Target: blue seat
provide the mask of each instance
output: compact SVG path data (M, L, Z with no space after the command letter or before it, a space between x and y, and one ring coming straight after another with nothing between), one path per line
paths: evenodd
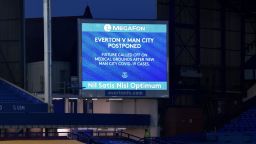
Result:
M38 112L47 112L48 110L48 109L45 103L37 99L30 94L24 91L5 81L1 80L0 81L0 107L1 105L0 113L13 112L35 112L38 108ZM42 111L42 108L40 108L40 104L44 105L45 110Z
M225 126L218 131L220 132L249 132L256 131L256 108L251 108L241 114L236 118L232 120L228 123L224 125Z

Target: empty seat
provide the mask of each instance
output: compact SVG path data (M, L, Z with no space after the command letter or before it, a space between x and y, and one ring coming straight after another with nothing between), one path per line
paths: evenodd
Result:
M38 108L38 112L46 112L48 111L47 106L45 103L32 96L32 95L25 91L21 89L6 81L0 79L0 113L13 112L29 112L33 111L34 113ZM42 111L41 105L39 104L44 104L45 110Z

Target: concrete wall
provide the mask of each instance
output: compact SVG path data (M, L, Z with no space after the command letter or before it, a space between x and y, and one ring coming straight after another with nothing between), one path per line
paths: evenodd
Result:
M181 68L190 68L192 67L200 71L201 77L197 79L196 78L192 80L186 77L177 75L177 81L181 83L180 87L186 89L193 89L187 86L188 85L200 84L200 89L211 92L221 91L223 87L224 81L226 82L226 91L234 91L238 92L241 91L240 67L241 63L241 14L235 11L231 7L231 0L228 4L225 10L225 14L221 13L221 1L217 0L212 0L208 1L204 0L174 0L175 7L170 7L170 1L164 0L158 0L158 12L159 14L158 19L165 20L175 21L175 29L170 28L171 32L175 32L175 46L170 42L170 50L175 49L175 58L176 72ZM221 35L223 29L225 33L225 50L223 51ZM169 12L170 8L174 9L175 17L169 19ZM255 35L247 35L248 43L253 40L255 40ZM191 103L183 102L183 98L177 99L186 105L194 105L193 100ZM249 34L253 32L250 25L246 26L246 30ZM226 62L225 73L223 73L223 63ZM225 22L222 21L222 16L225 16ZM226 59L222 59L224 54ZM199 44L196 42L199 38ZM197 8L199 3L199 11ZM200 57L199 61L196 60ZM224 79L223 75L225 76L225 80ZM199 20L196 18L199 17Z
M93 113L99 113L124 114L149 114L151 117L151 124L150 126L151 136L159 136L159 132L158 119L159 115L158 114L158 104L157 100L151 99L138 99L118 100L120 101L113 100L99 99L101 100L97 100L93 101ZM144 129L146 128L130 128L126 130L128 131L127 132L135 135L143 137L144 135Z
M44 67L43 62L34 62L28 64L27 72L28 80L28 91L32 92L33 93L43 92L44 90ZM61 90L63 83L63 81L61 81L61 71L66 71L65 77L65 81L68 81L70 76L70 67L68 62L53 62L52 69L52 86L53 92L63 92L62 88Z
M111 109L110 106L111 108L110 102L105 101L107 100L101 99L99 100L97 100L93 101L93 113L111 113Z

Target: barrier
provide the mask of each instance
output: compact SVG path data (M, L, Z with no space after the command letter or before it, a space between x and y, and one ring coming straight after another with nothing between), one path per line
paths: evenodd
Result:
M65 128L72 127L70 128L86 126L91 127L98 127L96 126L109 127L107 126L116 127L122 126L129 127L146 127L150 125L150 115L130 114L75 114L69 113L69 114L47 113L2 113L1 115L0 124L0 128L6 128L15 126L20 127L25 127L29 128L33 127L42 128L50 128L67 127Z

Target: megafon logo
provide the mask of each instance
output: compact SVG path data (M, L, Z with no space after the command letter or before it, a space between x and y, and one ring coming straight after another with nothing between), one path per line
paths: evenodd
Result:
M110 32L112 30L112 26L110 24L106 24L104 25L104 29L106 32Z

